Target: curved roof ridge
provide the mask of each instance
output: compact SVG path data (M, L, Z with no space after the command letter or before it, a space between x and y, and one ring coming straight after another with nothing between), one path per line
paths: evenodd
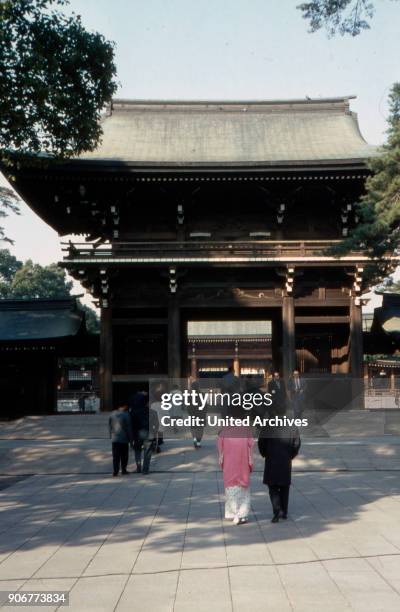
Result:
M82 160L141 165L188 165L192 166L217 165L225 166L280 165L324 164L328 162L343 163L349 162L365 164L368 158L377 154L377 148L367 143L361 135L356 114L350 110L350 101L354 96L345 97L286 100L254 101L148 101L116 99L102 122L103 134L102 141L95 151L80 155Z
M352 99L356 99L357 95L351 94L351 95L328 97L316 97L314 98L306 96L303 98L297 98L267 99L263 98L257 99L164 99L147 99L117 98L113 99L112 104L115 105L156 105L211 105L238 105L245 104L249 105L302 104L308 103L310 105L321 103L325 103L346 102Z

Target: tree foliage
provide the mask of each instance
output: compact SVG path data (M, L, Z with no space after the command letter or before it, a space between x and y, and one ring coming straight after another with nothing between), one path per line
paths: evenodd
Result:
M0 149L4 157L10 149L22 153L49 153L59 157L70 156L95 148L101 134L100 114L105 105L110 102L116 87L113 43L107 41L100 33L86 31L78 15L64 15L57 7L67 4L67 0L1 0L0 5Z
M34 263L28 259L15 274L11 282L11 297L16 299L59 298L69 297L73 282L67 281L65 271L56 264L51 264L48 266L43 266Z
M96 312L91 308L85 304L80 303L80 307L85 313L86 323L86 327L89 333L99 333L100 329L100 323L99 318Z
M29 260L24 263L20 261L10 253L9 249L0 250L0 298L7 299L34 299L45 298L50 299L71 297L72 282L68 280L64 269L55 264L51 264L47 266L43 266L36 264ZM89 332L94 333L99 332L99 319L95 311L87 305L80 304L81 309L85 312L86 318L86 325Z
M348 239L344 240L338 249L339 254L353 250L363 250L377 262L369 267L369 274L372 281L379 281L394 269L393 265L385 258L385 254L397 253L400 245L400 82L393 86L389 97L390 113L388 121L387 142L382 148L382 154L369 160L372 173L366 181L366 192L358 205L358 213L360 221Z
M19 199L17 195L10 188L0 185L0 219L7 217L10 212L19 213L19 208L18 203ZM0 242L13 242L10 238L6 236L4 232L4 228L0 226Z
M304 18L309 21L311 33L317 31L323 28L327 30L329 36L333 36L338 33L342 35L348 34L352 36L358 36L362 31L370 28L370 22L373 17L375 9L374 3L369 0L313 0L315 1L301 3L297 8L302 12Z
M5 249L0 251L0 298L4 298L8 296L13 278L17 271L21 268L23 264L16 257L11 254L9 250Z

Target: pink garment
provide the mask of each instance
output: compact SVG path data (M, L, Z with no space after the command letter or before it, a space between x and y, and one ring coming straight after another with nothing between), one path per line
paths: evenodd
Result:
M235 427L225 427L219 434L217 442L219 455L219 463L223 471L224 483L225 488L234 486L249 487L250 479L250 474L253 468L253 455L252 451L254 442L250 429L246 427L241 428Z

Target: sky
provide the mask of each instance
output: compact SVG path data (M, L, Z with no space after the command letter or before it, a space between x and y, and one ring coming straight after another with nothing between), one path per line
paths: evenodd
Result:
M358 114L361 131L365 139L372 144L381 144L385 137L385 118L387 114L387 98L391 85L399 78L400 37L398 33L400 2L392 0L376 0L376 12L371 29L354 38L338 36L329 39L325 31L309 34L307 23L296 8L299 0L176 0L72 0L66 10L80 14L87 29L99 31L115 43L115 58L120 86L116 97L139 99L278 99L337 96L353 94L357 96L350 106ZM58 235L22 203L20 216L11 215L2 224L14 242L11 251L21 259L30 258L42 264L61 260Z

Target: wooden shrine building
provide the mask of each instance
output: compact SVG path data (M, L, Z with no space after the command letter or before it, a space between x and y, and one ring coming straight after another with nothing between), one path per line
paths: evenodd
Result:
M104 135L98 149L66 163L56 163L44 157L41 165L13 169L17 189L27 203L66 240L63 266L96 297L101 308L101 380L103 409L110 409L114 401L154 377L182 377L190 375L187 332L189 321L270 321L272 328L271 351L273 363L286 377L296 364L307 376L362 377L362 355L361 278L366 258L359 252L337 259L327 248L347 235L358 222L355 206L364 189L368 160L377 150L363 141L355 114L350 109L350 97L317 100L210 102L159 102L116 100L103 120Z
M217 379L227 373L229 367L233 367L234 375L239 376L255 377L264 381L273 367L271 345L271 321L190 321L187 328L188 348L187 357L189 361L191 378L195 380L201 378L208 378Z
M85 358L97 356L99 348L98 335L87 332L85 314L74 297L54 299L11 300L7 299L0 300L0 393L1 397L0 418L15 418L29 414L43 414L55 412L57 407L57 386L59 374L59 360L63 358Z

